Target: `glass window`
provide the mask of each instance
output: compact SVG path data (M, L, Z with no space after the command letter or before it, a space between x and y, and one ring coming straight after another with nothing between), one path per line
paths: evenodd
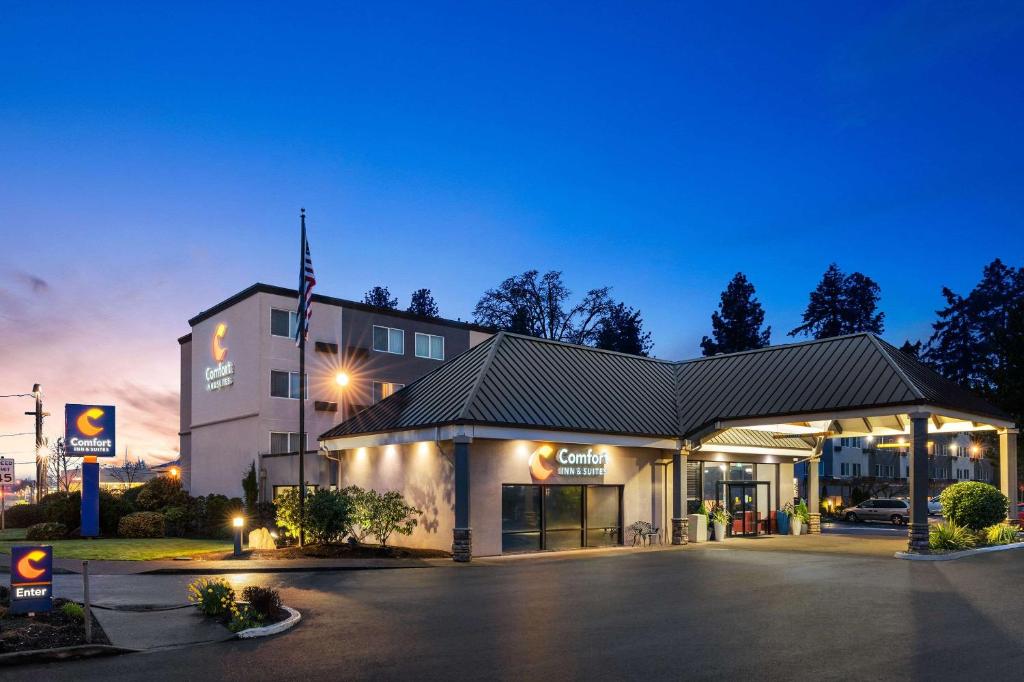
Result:
M276 485L272 487L272 492L275 502L280 495L281 495L285 492L291 490L297 490L299 485ZM307 495L313 494L318 489L318 485L312 484L306 484Z
M385 352L402 355L404 354L404 330L374 325L373 328L373 350L380 352Z
M374 403L378 402L390 396L397 391L404 387L404 384L391 382L385 382L373 381L373 399Z
M583 503L583 486L544 486L544 513L545 549L569 549L582 547Z
M270 454L283 454L297 452L299 448L299 434L296 432L270 432Z
M275 370L271 370L271 396L274 397L298 399L299 395L299 376L298 372L290 372ZM305 394L308 398L308 375L307 375L305 384Z
M534 485L503 485L502 490L502 552L537 551L541 549L541 487Z
M621 544L620 489L615 486L588 486L586 490L586 516L587 520L586 543L587 547L611 546Z
M727 467L725 464L705 463L704 470L704 481L703 485L704 499L712 503L717 502L719 493L717 483L725 479L725 472Z
M297 325L297 313L293 311L277 309L271 309L271 335L276 336L294 338L296 333Z
M754 476L753 472L754 468L752 464L736 463L731 463L728 467L728 480L734 481L741 480L754 480Z
M423 358L428 358L438 360L444 360L444 337L442 336L420 333L415 333L415 356Z

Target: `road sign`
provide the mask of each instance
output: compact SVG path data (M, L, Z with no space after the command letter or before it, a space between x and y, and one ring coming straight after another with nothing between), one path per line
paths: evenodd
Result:
M44 612L52 609L52 546L12 546L11 551L10 576L10 613L15 614Z
M0 485L13 485L15 482L15 460L0 457Z
M67 404L65 410L65 446L68 455L76 457L86 456L103 457L115 457L115 406L71 404Z

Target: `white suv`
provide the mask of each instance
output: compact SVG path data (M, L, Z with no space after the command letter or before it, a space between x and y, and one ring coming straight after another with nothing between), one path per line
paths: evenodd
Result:
M849 522L872 521L887 521L895 525L903 525L909 523L910 515L909 504L906 500L873 498L845 510L844 518Z

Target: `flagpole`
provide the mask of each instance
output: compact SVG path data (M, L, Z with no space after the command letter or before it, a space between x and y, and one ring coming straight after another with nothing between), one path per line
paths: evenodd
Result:
M300 358L299 373L299 441L298 445L299 453L299 547L304 546L304 512L306 493L306 488L304 472L305 440L305 350L306 340L305 325L306 321L304 315L302 319L296 319L299 337L298 342ZM299 294L301 298L305 281L305 262L306 234L305 211L303 207L300 212L301 231L300 248L300 273Z

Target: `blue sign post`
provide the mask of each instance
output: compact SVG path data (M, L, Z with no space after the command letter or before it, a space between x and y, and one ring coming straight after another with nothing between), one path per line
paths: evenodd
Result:
M99 528L99 466L96 457L112 457L116 455L115 434L115 406L67 404L65 411L65 446L68 456L82 456L81 535L85 537L98 537L100 533Z
M10 580L10 613L15 614L46 612L52 609L52 546L12 546L11 551Z

